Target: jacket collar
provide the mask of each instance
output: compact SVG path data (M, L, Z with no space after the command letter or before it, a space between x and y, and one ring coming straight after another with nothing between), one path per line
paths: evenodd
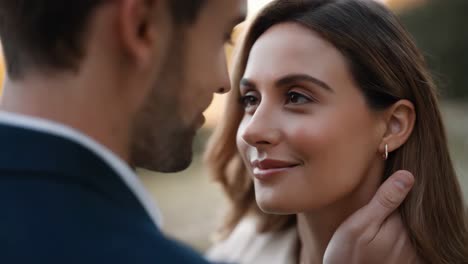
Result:
M32 176L36 173L46 173L57 180L64 180L87 185L117 200L123 204L136 203L147 213L157 227L161 225L161 214L142 185L140 181L132 169L114 154L106 148L80 132L66 126L46 120L12 113L0 112L0 170L30 172Z

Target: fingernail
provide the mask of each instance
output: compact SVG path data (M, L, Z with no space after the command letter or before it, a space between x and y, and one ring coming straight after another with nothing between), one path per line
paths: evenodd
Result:
M398 179L394 181L394 185L398 187L396 188L398 188L404 191L405 190L408 188L409 184L403 180L403 181L400 179Z
M404 190L408 189L411 185L412 183L411 176L407 173L403 171L399 171L401 172L398 172L398 177L394 180L394 184L399 188L402 190Z

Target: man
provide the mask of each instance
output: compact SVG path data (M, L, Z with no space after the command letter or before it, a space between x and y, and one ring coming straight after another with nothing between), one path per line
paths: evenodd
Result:
M0 31L7 63L8 77L1 106L0 126L0 207L2 214L0 222L0 263L206 263L203 259L192 251L162 235L159 228L159 215L131 168L137 167L166 172L183 170L191 163L193 137L204 121L202 113L209 104L214 93L224 93L230 90L222 46L228 39L233 26L245 17L246 2L242 0L1 0L0 5ZM367 256L366 246L349 249L348 243L358 241L362 237L355 231L367 231L366 235L385 234L379 227L400 203L411 187L412 177L404 172L389 179L369 207L365 208L338 232L328 253L330 261L350 260L356 254ZM406 183L404 188L395 188L395 181Z

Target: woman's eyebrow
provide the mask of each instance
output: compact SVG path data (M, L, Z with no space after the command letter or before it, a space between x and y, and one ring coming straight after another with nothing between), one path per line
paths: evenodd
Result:
M256 86L254 82L246 78L242 78L240 81L240 88L241 90L246 89L256 89Z
M333 93L334 91L329 85L322 81L316 78L306 74L289 74L284 76L280 79L276 81L275 86L280 87L286 86L298 82L309 82L314 84L328 91Z

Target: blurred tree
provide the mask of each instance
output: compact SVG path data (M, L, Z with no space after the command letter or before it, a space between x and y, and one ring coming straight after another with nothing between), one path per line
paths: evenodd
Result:
M400 15L401 19L408 29L413 35L419 47L422 49L435 76L443 97L454 99L468 99L468 18L466 14L468 10L468 0L432 0L415 8L402 11ZM393 4L391 0L389 4Z

